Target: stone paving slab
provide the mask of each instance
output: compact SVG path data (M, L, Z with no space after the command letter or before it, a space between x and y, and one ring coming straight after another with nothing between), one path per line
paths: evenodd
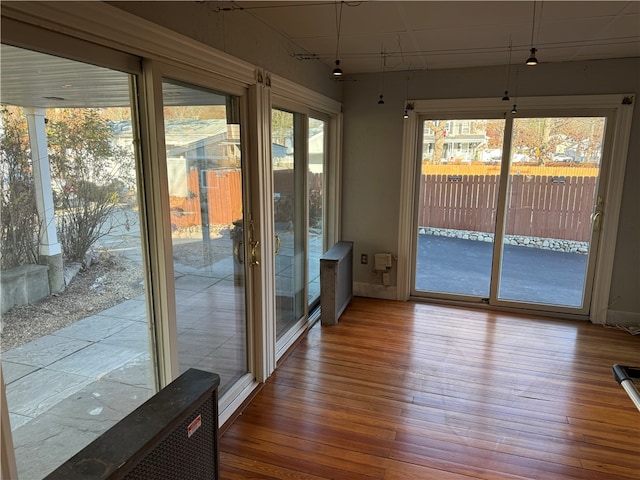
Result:
M58 420L51 417L40 416L13 432L13 438L19 480L38 480L43 478L65 461L98 437L97 433L59 425Z
M130 319L136 321L148 323L146 303L143 298L141 299L136 298L136 299L126 301L120 304L103 311L97 314L99 316L105 316L109 317Z
M151 355L147 352L138 356L132 361L112 371L102 378L106 380L123 384L145 388L149 389L153 389L155 384L153 367L151 361Z
M4 381L6 386L8 386L13 382L23 377L28 374L38 370L38 367L30 365L26 365L18 363L10 362L3 359L2 362L2 368Z
M40 367L45 367L57 361L90 345L90 342L76 339L70 339L51 335L47 335L22 346L3 353L2 358L3 364L7 361Z
M34 419L33 418L33 417L26 416L14 413L10 413L9 415L9 419L12 431L24 425Z
M150 338L148 325L138 322L132 321L128 321L128 325L124 328L113 334L105 338L99 343L134 349L140 351L149 351L150 347Z
M130 319L101 315L94 315L78 321L73 324L56 331L54 335L58 337L66 337L95 342L99 341L116 333L132 324L132 320Z
M31 417L36 417L90 383L93 380L82 375L46 369L40 369L16 381L6 390L9 412Z
M111 371L124 365L128 362L133 360L142 353L138 350L110 345L101 342L92 345L82 350L68 356L50 365L48 370L80 375L92 380L105 375Z

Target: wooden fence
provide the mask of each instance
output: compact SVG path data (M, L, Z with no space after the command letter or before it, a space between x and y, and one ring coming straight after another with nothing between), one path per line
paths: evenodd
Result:
M208 209L209 225L231 225L233 221L242 218L242 179L240 170L209 170L203 173L205 177L206 187L201 188L199 184L199 173L198 169L192 169L187 176L187 189L189 193L188 197L170 196L170 202L172 227L176 228L193 226L202 224L201 205L201 197L206 196L206 204Z
M506 234L583 241L589 241L591 230L590 217L593 209L597 177L567 177L510 175L510 188L507 200ZM436 228L494 232L495 228L499 175L423 175L420 193L420 225Z
M190 194L186 197L170 196L171 223L173 228L180 228L201 225L202 221L201 208L201 201L206 195L206 201L210 225L231 225L233 221L242 218L242 177L240 171L233 169L211 170L200 172L196 169L192 169L187 176L187 190ZM291 170L274 171L274 191L280 194L280 198L292 196L294 191L293 175ZM311 194L322 190L322 174L308 173L309 190ZM206 187L199 185L199 173L205 175Z

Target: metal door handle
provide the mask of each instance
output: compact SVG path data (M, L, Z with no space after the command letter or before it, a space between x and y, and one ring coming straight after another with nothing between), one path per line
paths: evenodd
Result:
M275 244L276 244L274 256L275 255L277 256L279 252L281 244L281 241L279 236L276 232L275 237Z
M593 231L600 231L601 227L602 213L603 212L598 210L591 217Z
M251 266L255 266L259 265L259 262L257 258L257 249L260 243L259 239L258 241L253 241L250 243L251 247Z
M237 242L233 249L233 253L239 264L244 264L244 260L240 255L243 245L243 241L238 241L240 242Z

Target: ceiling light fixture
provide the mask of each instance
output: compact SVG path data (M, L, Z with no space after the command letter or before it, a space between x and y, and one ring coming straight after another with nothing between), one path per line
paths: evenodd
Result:
M512 108L511 112L514 116L517 112L517 108L516 104L518 96L518 92L519 74L520 67L518 66L516 67L515 82L515 91L513 108Z
M337 31L336 50L336 54L335 67L332 73L333 77L340 77L343 75L343 71L340 66L339 53L339 46L341 25L342 11L342 0L340 3L339 14L338 11L338 7L337 3L335 4L336 24Z
M380 105L384 105L384 96L383 92L384 86L384 73L386 61L384 50L382 50L381 53L381 83L379 99L377 103Z
M409 81L410 77L408 75L406 79L405 92L405 107L403 116L404 120L409 118L409 110L413 110L413 105L409 103L408 98L409 85Z
M533 45L534 41L535 22L536 10L536 4L535 0L534 0L533 5L532 31L531 32L531 40L530 57L526 61L526 65L530 66L534 66L538 64L538 61L535 54L536 54L537 50Z
M508 91L509 91L510 79L511 56L512 54L512 40L510 35L509 48L509 56L507 74L507 87L501 100L504 101L509 101L510 99Z

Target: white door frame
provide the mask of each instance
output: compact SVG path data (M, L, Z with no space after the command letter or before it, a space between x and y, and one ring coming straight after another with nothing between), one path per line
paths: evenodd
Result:
M605 324L606 320L618 225L633 109L634 94L611 94L603 95L552 96L548 97L518 97L518 111L532 110L549 112L586 111L611 111L611 123L606 126L612 136L609 171L602 177L604 184L600 189L605 195L603 221L598 254L596 260L589 318L593 323ZM405 122L401 174L401 208L399 222L398 281L397 300L409 300L413 281L411 264L415 238L414 219L417 214L414 200L416 193L420 162L417 162L420 144L418 136L420 116L425 114L434 115L460 116L465 115L469 118L480 118L484 115L509 114L507 106L499 98L422 100L409 101L415 105Z

